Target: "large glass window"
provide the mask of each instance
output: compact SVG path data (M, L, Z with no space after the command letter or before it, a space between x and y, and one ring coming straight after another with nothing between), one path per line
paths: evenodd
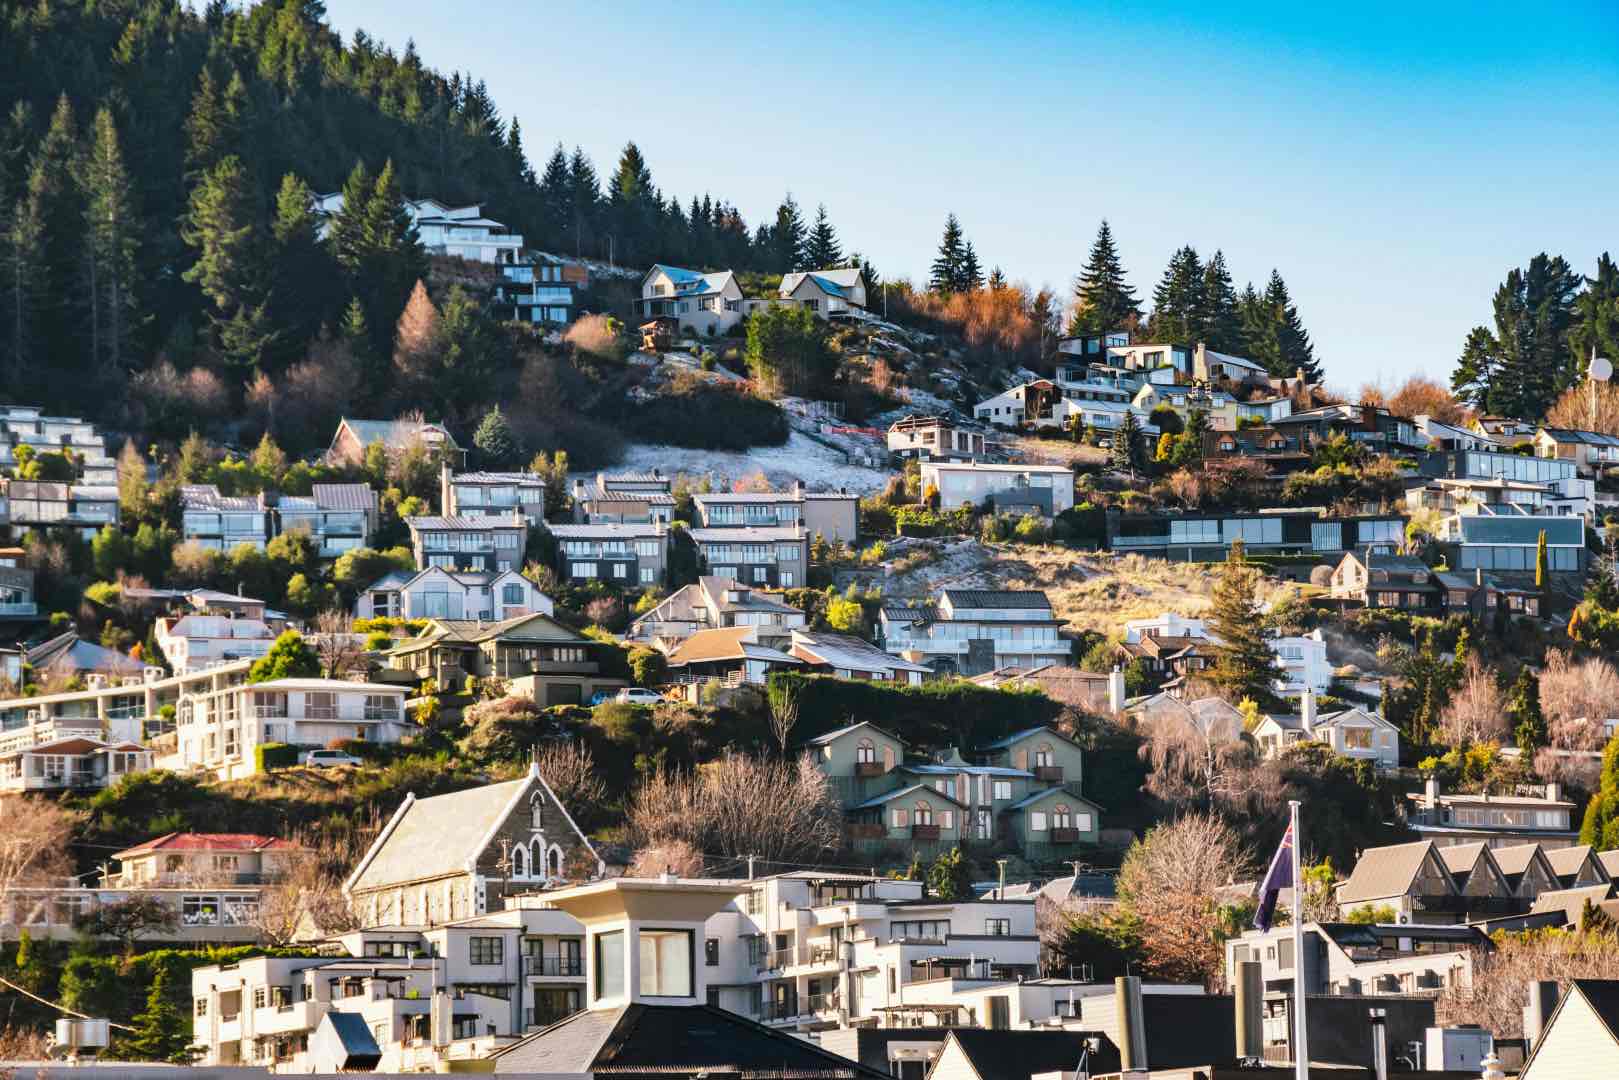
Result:
M595 973L596 995L599 999L620 998L624 993L624 931L618 930L595 935Z
M693 995L692 951L693 947L693 932L689 930L656 930L644 929L639 932L639 991L642 996L689 997Z
M470 953L469 960L472 965L498 965L503 963L503 938L475 936L469 938Z

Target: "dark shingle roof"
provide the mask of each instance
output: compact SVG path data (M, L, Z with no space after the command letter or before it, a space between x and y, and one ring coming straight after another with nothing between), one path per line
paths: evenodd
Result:
M980 609L1001 608L1005 609L1050 608L1050 601L1043 591L989 590L967 590L947 589L942 591L954 607Z
M727 1011L706 1005L680 1006L633 1003L616 1009L582 1011L493 1054L495 1073L652 1073L677 1076L704 1073L734 1073L742 1079L791 1076L805 1080L879 1080L886 1075L830 1052L787 1033L776 1031Z

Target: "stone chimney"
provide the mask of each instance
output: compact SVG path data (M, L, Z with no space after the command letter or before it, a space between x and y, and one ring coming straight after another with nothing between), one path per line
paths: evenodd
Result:
M1126 701L1126 689L1125 678L1121 667L1116 663L1108 678L1108 703L1110 711L1116 715L1123 713Z
M1317 717L1317 710L1314 689L1306 683L1301 696L1301 721L1304 732L1307 736L1313 731Z

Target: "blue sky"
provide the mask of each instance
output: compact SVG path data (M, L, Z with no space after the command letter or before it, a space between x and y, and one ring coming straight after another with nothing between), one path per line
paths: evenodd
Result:
M824 201L846 245L864 252L886 276L924 277L947 212L956 212L984 260L1014 279L1067 291L1103 216L1110 219L1133 284L1146 300L1175 247L1223 248L1238 284L1282 270L1333 384L1346 388L1421 372L1446 378L1469 327L1489 321L1490 295L1508 269L1547 249L1589 272L1601 250L1619 250L1619 4L1510 5L1156 4L1139 12L1106 3L822 4L789 12L720 3L690 9L631 2L451 5L410 0L327 0L332 23L346 36L359 27L397 48L413 37L425 63L485 79L504 116L518 115L530 155L542 158L556 141L582 145L605 177L627 139L638 142L665 193L723 195L754 224L790 189L807 210Z

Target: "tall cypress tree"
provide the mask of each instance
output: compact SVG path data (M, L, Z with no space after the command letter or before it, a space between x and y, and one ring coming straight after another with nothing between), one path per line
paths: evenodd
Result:
M1069 326L1069 334L1098 333L1133 328L1141 315L1134 290L1128 285L1108 221L1104 219L1101 223L1084 269L1074 284L1075 310Z
M1238 303L1238 298L1222 251L1217 250L1204 268L1200 297L1201 304L1197 316L1197 338L1213 350L1242 356L1247 350Z
M136 201L111 112L103 106L95 116L81 181L85 194L85 254L86 294L90 302L90 368L95 373L119 373L126 362L126 352L139 310L136 291L136 256L140 226Z
M1173 254L1153 295L1153 310L1148 323L1148 335L1155 341L1194 343L1198 340L1204 306L1204 268L1195 249L1188 244Z
M959 221L954 213L950 213L947 217L941 242L930 272L930 290L936 293L947 295L959 289L964 253L964 237Z
M827 269L839 267L843 260L843 252L835 231L828 217L826 207L822 204L817 207L816 219L806 241L804 261L808 269Z

